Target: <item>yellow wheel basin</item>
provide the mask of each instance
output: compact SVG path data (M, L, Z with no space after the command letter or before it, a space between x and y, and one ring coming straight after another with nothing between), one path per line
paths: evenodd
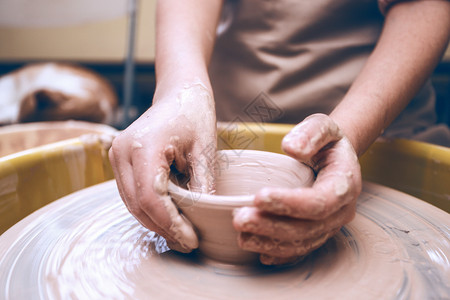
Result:
M77 137L87 133L106 134L114 134L117 130L107 125L88 122L78 121L70 120L72 121L63 121L41 122L18 124L11 125L0 127L0 157L35 147L63 140Z
M30 213L52 201L75 191L114 178L107 155L111 141L98 135L88 135L41 146L6 156L0 158L0 234ZM387 141L381 140L374 143L360 159L364 179L405 192L428 202L450 213L450 149L419 142L406 140L397 140ZM276 124L232 123L219 123L218 128L218 144L220 149L255 149L282 153L281 140L294 125Z
M107 125L95 123L71 120L17 124L0 127L0 234L25 216L50 202L70 193L88 186L113 178L112 172L106 157L106 145L118 131ZM88 134L104 135L103 138L86 136L79 139L75 138Z

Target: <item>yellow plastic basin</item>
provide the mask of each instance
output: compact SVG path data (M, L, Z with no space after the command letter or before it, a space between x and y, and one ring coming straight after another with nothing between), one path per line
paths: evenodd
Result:
M91 135L86 135L81 137L50 144L11 154L0 158L0 234L30 213L55 200L80 189L114 178L107 156L107 149L109 148L112 137L108 140L107 136Z
M63 140L77 137L83 134L93 133L102 134L114 134L117 130L107 125L80 121L55 121L53 122L42 122L18 124L0 127L0 157L35 147Z
M0 234L33 211L56 199L85 187L111 179L113 175L107 156L109 142L93 136L89 138L85 136L31 149L0 158ZM410 194L450 212L450 149L419 142L404 140L376 141L361 159L363 178ZM219 123L218 128L218 144L220 149L253 149L282 153L281 140L293 125L243 123Z

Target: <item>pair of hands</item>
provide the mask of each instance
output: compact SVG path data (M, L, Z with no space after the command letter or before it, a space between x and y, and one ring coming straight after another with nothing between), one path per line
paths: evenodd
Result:
M115 139L109 154L121 197L129 210L141 224L165 237L170 248L182 252L189 252L198 247L198 239L190 223L180 214L168 195L167 189L171 164L191 178L190 189L209 193L213 190L213 168L214 158L210 155L216 144L214 107L211 93L201 85L194 85L185 88L176 95L169 95L158 101L142 116ZM343 226L352 220L355 214L357 197L361 190L361 178L358 160L351 144L331 118L320 113L309 117L295 127L283 138L282 147L287 154L312 167L318 176L312 187L295 189L265 188L255 195L254 206L235 210L233 225L239 233L239 246L245 250L259 253L262 264L278 264L289 263L321 246Z

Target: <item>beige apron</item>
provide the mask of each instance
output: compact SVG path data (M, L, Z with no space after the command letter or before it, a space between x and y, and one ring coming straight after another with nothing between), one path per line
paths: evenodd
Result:
M376 0L250 0L227 2L233 4L232 19L227 29L218 36L210 67L210 73L216 101L218 121L243 121L297 123L303 120L308 115L319 112L329 114L342 98L363 66L374 47L382 28L383 17L378 8ZM434 95L431 87L428 83L406 109L384 134L391 136L411 137L435 122Z

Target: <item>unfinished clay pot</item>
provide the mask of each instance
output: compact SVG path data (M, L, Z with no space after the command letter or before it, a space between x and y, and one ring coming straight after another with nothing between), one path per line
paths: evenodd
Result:
M280 187L293 188L307 186L311 186L314 180L314 175L311 168L286 155L254 150L222 150L217 153L216 182L216 190L214 195L209 194L192 192L173 182L169 182L169 192L173 200L182 211L185 217L191 221L199 233L199 251L207 257L222 262L235 264L250 263L256 261L258 255L240 249L237 243L237 234L232 225L232 213L235 208L252 205L254 194L264 187Z

